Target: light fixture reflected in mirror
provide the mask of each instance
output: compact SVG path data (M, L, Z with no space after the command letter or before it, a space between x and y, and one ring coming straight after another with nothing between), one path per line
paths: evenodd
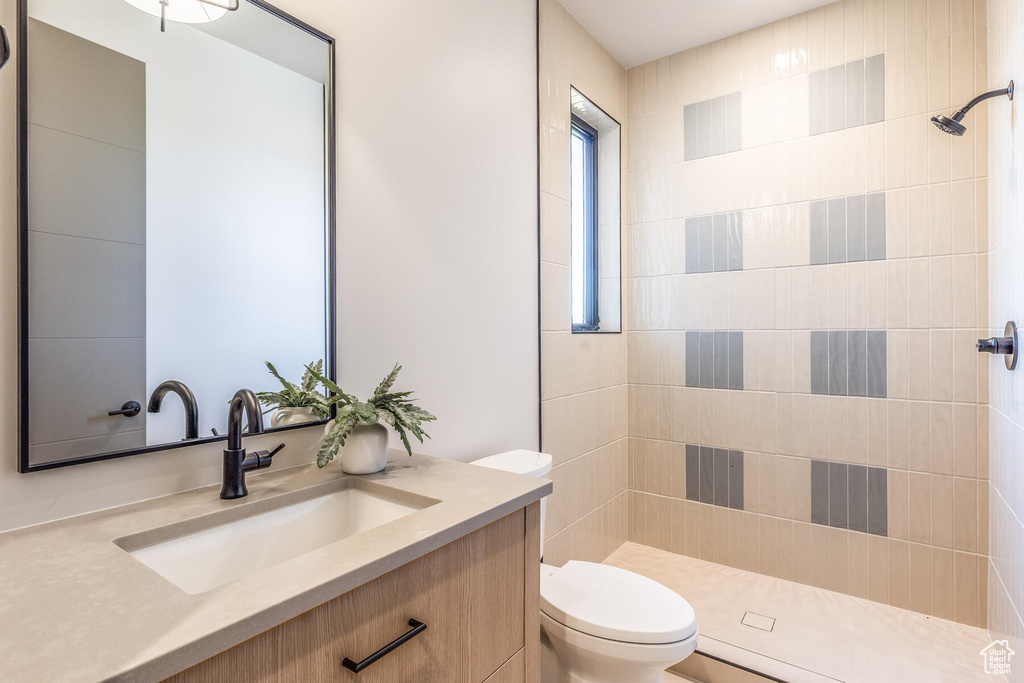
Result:
M229 11L236 11L239 7L239 0L226 0L222 2L215 0L124 0L129 4L147 13L161 18L161 31L166 31L166 21L191 24L208 23L221 18Z

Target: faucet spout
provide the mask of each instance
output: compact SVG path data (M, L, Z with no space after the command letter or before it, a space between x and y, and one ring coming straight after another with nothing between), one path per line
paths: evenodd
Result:
M241 441L243 412L247 420L249 435L263 432L263 420L258 400L253 392L248 389L239 389L230 402L228 418L228 449L241 449Z
M199 435L199 412L197 400L189 387L182 382L175 380L168 380L157 386L150 398L147 408L148 413L159 413L164 397L169 393L176 393L181 400L185 409L185 439L196 439Z
M228 424L227 447L224 451L223 472L223 480L220 498L227 500L238 499L248 495L245 480L245 472L271 466L273 453L267 454L258 452L247 458L245 449L242 445L242 422L244 417L247 421L250 434L257 434L263 431L262 413L256 395L250 389L239 389L231 400L228 413Z

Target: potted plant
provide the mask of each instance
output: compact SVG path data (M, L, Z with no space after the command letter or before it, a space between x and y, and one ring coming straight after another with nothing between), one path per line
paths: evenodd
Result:
M385 424L397 432L410 456L412 452L409 433L423 443L424 437L430 437L422 428L422 424L436 420L434 415L413 404L412 391L394 392L392 388L402 367L398 364L377 387L369 401L359 402L354 395L345 393L337 384L322 376L321 372L311 369L319 381L332 395L326 399L327 404L338 406L333 424L329 426L318 452L317 465L324 468L340 451L342 471L352 474L367 474L383 470L387 462L388 433Z
M266 360L266 365L271 374L279 381L282 387L279 391L269 392L259 392L255 395L263 405L268 407L263 413L274 411L270 421L272 428L295 424L299 424L327 419L330 413L330 405L326 396L318 387L323 370L324 360L320 360L315 363L308 365L299 383L295 384L283 378L271 362Z

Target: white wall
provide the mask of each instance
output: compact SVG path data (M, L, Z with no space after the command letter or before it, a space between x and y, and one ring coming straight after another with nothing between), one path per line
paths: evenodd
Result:
M397 359L406 365L401 385L418 390L424 405L440 417L423 452L466 459L509 448L538 446L536 70L535 3L531 0L446 0L424 4L410 0L367 3L360 0L279 0L279 7L338 38L339 222L339 352L341 379L348 389L366 394ZM26 475L17 475L16 120L16 71L14 62L0 72L0 317L4 331L0 341L0 463L0 529L8 529L216 482L220 476L220 447L198 447ZM309 461L316 444L316 429L288 432L281 465ZM0 24L15 26L15 5L0 5ZM275 440L263 436L253 446Z
M439 417L422 452L467 460L515 447L537 448L539 424L537 274L536 48L534 0L344 1L341 21L324 26L339 40L340 191L339 198L339 344L340 374L347 391L366 395L397 361L404 365L399 388L415 389L424 407ZM308 1L290 0L281 4L300 16Z

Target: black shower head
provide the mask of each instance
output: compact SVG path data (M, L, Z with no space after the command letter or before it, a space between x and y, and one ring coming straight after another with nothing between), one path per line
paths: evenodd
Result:
M951 119L941 115L932 117L931 121L941 130L951 135L958 136L962 136L966 131L966 126L960 123L964 115L964 111L956 111Z
M967 129L961 122L969 110L981 102L990 98L1006 95L1011 101L1013 98L1014 84L1011 79L1006 89L994 90L979 96L973 99L964 107L953 114L951 118L939 115L939 116L932 117L931 121L942 131L951 135L958 136L963 136Z

